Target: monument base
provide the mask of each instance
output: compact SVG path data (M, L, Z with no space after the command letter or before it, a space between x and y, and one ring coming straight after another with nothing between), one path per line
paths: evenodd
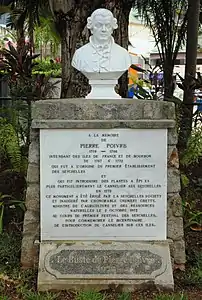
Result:
M91 91L86 97L86 99L120 99L121 97L120 95L115 92L115 87L118 82L118 80L108 80L98 79L96 80L89 80L89 84L91 85Z
M48 242L44 242L40 244L40 254L38 280L38 291L63 290L104 290L113 286L125 291L131 291L139 289L144 289L152 285L162 290L174 290L174 285L169 245L167 241L163 242L115 242L106 241L102 242L72 242L60 244Z

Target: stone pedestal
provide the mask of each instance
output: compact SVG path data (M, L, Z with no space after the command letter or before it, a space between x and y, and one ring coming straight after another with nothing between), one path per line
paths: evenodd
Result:
M122 291L132 291L136 289L144 289L149 286L153 285L159 289L165 290L173 290L174 286L168 241L160 243L131 242L126 243L111 242L107 244L103 244L100 242L89 243L85 242L78 242L70 244L42 243L40 246L40 256L38 282L38 288L40 291L55 290L70 290L74 289L79 290L86 290L93 289L98 291L110 288L110 286L119 286Z
M29 268L38 265L38 252L40 243L40 252L38 286L39 290L79 288L92 287L99 289L115 284L120 286L125 290L132 290L146 284L153 284L162 288L173 289L173 280L171 266L171 258L173 264L185 264L185 251L183 235L183 223L181 199L179 195L180 188L179 165L176 146L177 142L177 136L175 128L175 111L174 104L165 102L140 100L122 99L116 101L112 100L66 99L54 99L39 101L33 105L32 113L33 119L31 133L31 143L29 153L29 162L27 179L28 183L26 202L27 211L25 215L21 262L24 268ZM43 230L39 225L40 205L40 197L39 178L40 168L39 159L40 155L39 138L39 133L41 129L55 130L54 129L111 130L127 129L134 130L144 129L149 130L167 129L167 240L161 241L140 240L120 241L116 239L107 240L99 239L92 241L85 238L85 242L79 239L57 240L53 241L49 240L41 241L40 234ZM111 261L107 261L107 257L112 257ZM141 260L141 265L137 260L137 256ZM162 146L157 144L156 149ZM96 270L96 262L99 268ZM153 142L151 135L151 143Z
M115 92L115 87L118 83L118 80L105 80L99 79L97 80L90 80L89 83L91 86L91 91L86 97L86 99L113 99L118 100L116 99L121 99L121 96Z

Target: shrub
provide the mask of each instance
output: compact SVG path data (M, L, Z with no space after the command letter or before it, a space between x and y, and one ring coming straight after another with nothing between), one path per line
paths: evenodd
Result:
M0 272L2 273L6 273L7 275L12 274L13 274L14 270L14 269L19 268L20 263L21 241L21 234L14 233L10 234L4 232L0 234L0 258L1 256L0 265Z

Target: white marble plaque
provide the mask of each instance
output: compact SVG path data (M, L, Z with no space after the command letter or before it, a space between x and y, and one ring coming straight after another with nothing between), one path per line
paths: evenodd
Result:
M40 134L40 172L41 214L41 240L166 240L167 195L167 129L108 129L104 130L68 129L41 129Z

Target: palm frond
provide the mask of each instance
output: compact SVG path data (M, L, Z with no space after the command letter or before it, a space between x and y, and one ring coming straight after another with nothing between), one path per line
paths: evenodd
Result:
M187 11L188 5L187 0L135 0L133 5L137 10L145 24L149 26L153 34L157 47L159 47L160 56L165 60L165 56L172 56L174 61L175 59L180 47L184 40L186 32L187 24Z

